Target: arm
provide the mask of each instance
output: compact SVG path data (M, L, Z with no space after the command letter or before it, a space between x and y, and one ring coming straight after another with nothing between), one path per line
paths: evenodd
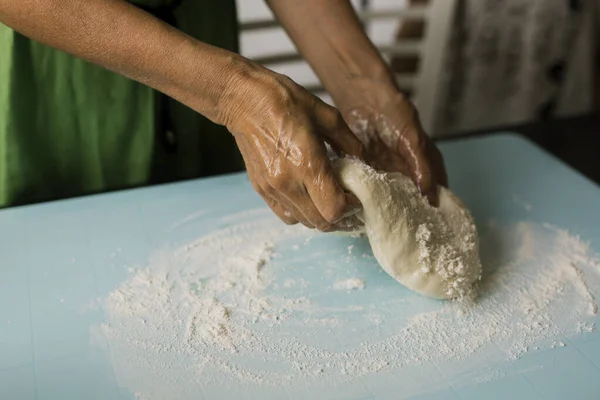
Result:
M334 229L333 224L345 216L349 200L335 177L327 157L324 141L347 154L363 157L363 146L347 127L335 109L325 104L286 77L275 73L240 56L198 41L131 5L121 0L0 0L0 21L31 38L146 84L167 94L219 124L225 125L234 136L244 158L250 179L255 189L284 222L292 224L298 222L324 230Z
M235 55L195 40L126 2L118 0L1 0L0 5L0 21L33 39L66 52L153 87L184 103L217 123L224 123L224 117L219 106L223 96L232 84L232 71L243 62Z
M367 146L368 160L374 167L384 170L402 172L411 177L424 194L428 196L433 205L437 202L437 184L446 185L446 174L441 154L422 129L417 113L412 104L398 91L393 73L365 33L355 12L348 0L266 0L300 51L309 62L331 95L352 130Z
M347 0L267 0L267 2L302 54L309 62L342 111L347 107L344 95L348 84L358 79L372 79L392 85L394 81L387 65L364 31L351 3Z

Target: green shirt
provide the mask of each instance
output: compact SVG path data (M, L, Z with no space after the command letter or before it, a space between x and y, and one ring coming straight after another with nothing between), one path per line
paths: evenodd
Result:
M217 126L187 107L154 91L148 87L31 40L0 23L0 207L135 186L153 182L161 182L242 170L243 162L232 137L223 127ZM202 41L237 52L237 20L234 0L184 0L173 10L175 24L180 29ZM148 7L157 7L170 0L137 0L136 4Z

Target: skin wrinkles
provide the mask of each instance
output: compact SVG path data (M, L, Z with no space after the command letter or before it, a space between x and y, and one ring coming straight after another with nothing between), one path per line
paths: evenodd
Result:
M294 125L299 125L303 126L303 124L288 113L286 118L282 119L276 141L276 149L279 155L297 167L301 167L303 160L303 156L302 151L297 144L301 139L299 132L294 131Z
M241 56L197 40L122 0L1 0L0 5L0 22L33 39L145 84L177 100L214 122L225 126L233 134L242 154L253 187L275 213L286 223L300 223L323 230L348 229L357 224L352 218L342 219L360 205L355 197L343 191L328 160L324 142L328 142L337 153L364 159L376 169L403 172L412 178L433 204L436 200L438 182L445 185L446 177L441 154L423 131L414 108L396 87L394 75L368 38L349 0L269 0L268 4L303 56L307 59L334 100L337 109L326 104L287 77L276 73ZM383 116L393 129L387 139L377 116ZM361 137L362 143L349 127Z
M257 75L258 82L243 89L245 96L258 100L248 102L248 108L238 109L244 117L239 119L229 118L233 123L228 127L234 134L247 165L249 176L256 190L279 217L285 222L291 224L298 222L325 231L338 229L335 224L348 213L346 195L335 177L326 155L324 140L328 141L348 153L360 154L363 150L360 142L350 131L336 109L319 100L288 78L274 74L263 80L263 76ZM267 96L257 90L266 82L276 85ZM345 222L344 229L356 228L351 223Z

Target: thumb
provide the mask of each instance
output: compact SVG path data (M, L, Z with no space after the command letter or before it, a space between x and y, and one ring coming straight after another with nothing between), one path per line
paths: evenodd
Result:
M366 156L366 150L363 144L347 125L339 111L331 107L325 111L320 120L324 122L319 130L319 134L337 153L341 153L365 160Z

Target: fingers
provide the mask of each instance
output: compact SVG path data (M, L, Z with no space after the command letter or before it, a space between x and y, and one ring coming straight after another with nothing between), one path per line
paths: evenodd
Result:
M417 158L415 162L411 167L413 179L422 194L427 197L431 205L437 206L437 181L430 167L428 158L420 152L415 154Z
M306 128L296 132L294 144L298 146L293 153L302 154L304 162L291 170L292 175L283 174L267 177L269 188L266 188L268 194L286 209L290 211L295 218L306 226L314 227L322 231L330 231L334 229L333 225L345 216L347 202L346 195L336 178L326 153L325 145L311 130Z
M306 211L307 203L310 203L310 199L302 198L302 195L290 195L290 190L283 190L271 184L267 184L266 191L274 201L276 201L285 212L289 216L298 222L311 229L323 227L325 229L325 223L309 214L307 215Z
M265 201L271 209L282 221L288 225L293 225L299 223L298 219L294 217L292 213L285 208L278 202L272 198L267 196L262 196Z
M292 180L270 177L266 175L255 176L251 167L247 167L249 176L254 188L257 192L265 201L276 215L285 223L289 225L295 224L299 222L311 229L320 226L327 230L326 224L313 217L307 217L304 212L299 210L306 207L306 202L310 203L310 199L302 199L301 195L288 196L287 193L300 192L298 184ZM290 196L293 200L289 199Z
M310 228L315 228L323 232L338 231L353 231L362 225L361 221L356 217L356 212L362 207L360 202L353 194L345 193L346 198L345 203L344 212L341 218L337 222L333 223L325 219L320 210L316 207L314 198L308 193L308 189L305 188L293 194L289 192L282 193L279 199L280 203L287 209L294 209L297 211L292 213L297 220Z
M342 219L346 215L347 198L346 194L339 183L328 160L326 159L314 166L304 180L304 186L314 205L322 217L330 224L334 224Z
M314 204L309 194L304 187L297 184L292 180L286 181L275 179L266 179L263 177L256 177L250 167L248 173L253 186L256 191L265 201L276 215L285 223L289 225L295 224L299 222L311 229L316 228L322 231L327 232L333 230L333 225L324 218Z
M249 131L235 135L245 160L249 176L254 188L281 220L289 224L300 222L310 228L316 228L322 231L334 230L334 224L346 216L347 197L334 174L327 155L324 140L328 142L337 150L345 154L365 159L365 152L362 142L351 132L338 111L303 91L296 85L284 85L286 90L280 90L273 93L286 95L271 107L274 111L256 125L248 124Z
M410 176L417 186L422 194L427 197L431 205L438 206L438 176L445 174L443 167L443 161L436 160L437 169L441 168L444 172L440 173L434 169L434 153L437 149L422 129L416 110L409 104L401 104L396 113L392 113L390 118L386 115L379 117L378 126L382 139L387 137L388 145L403 158L410 170ZM393 144L389 137L394 137L398 141Z
M350 129L339 112L332 107L323 104L324 107L320 107L319 114L323 122L319 133L323 138L328 143L338 152L343 152L344 154L359 158L364 160L366 156L366 151L364 145L354 133Z
M427 137L425 155L425 160L429 168L429 172L430 176L429 181L429 186L424 185L420 186L422 192L429 200L430 204L437 207L439 204L439 189L438 185L448 187L448 179L442 154L432 141Z
M310 167L306 166L305 168L299 168L294 170L296 176L291 177L283 175L273 176L267 176L265 182L261 185L266 195L278 203L281 207L289 212L293 218L310 228L316 228L322 231L330 231L332 224L326 220L316 207L311 197L305 188L303 182L312 176ZM318 154L328 163L327 158L318 151L314 150L310 152L311 161L308 165L323 162L315 155ZM315 162L315 157L319 160Z
M347 210L345 216L346 217L355 214L361 207L362 209L362 205L360 201L354 194L349 192L345 192L346 198Z
M448 187L448 177L443 157L441 153L434 143L430 143L432 144L430 152L430 158L432 166L434 170L438 185L445 186L443 187Z
M333 225L325 219L316 207L305 188L300 188L295 192L290 192L283 194L286 198L282 200L288 204L293 204L301 214L300 220L306 221L312 227L324 232L328 232L333 229Z
M267 186L266 182L257 180L257 176L254 170L254 165L251 161L251 154L245 141L242 137L238 137L236 140L244 158L248 175L251 183L256 192L259 194L271 209L283 222L289 225L293 225L298 223L298 219L288 210L281 205L280 203L270 196L264 188Z
M298 223L299 221L292 212L285 208L276 200L269 194L270 190L264 188L267 187L267 183L259 184L258 182L250 171L250 169L248 169L249 178L255 190L263 199L271 209L282 221L288 225L293 225Z
M288 181L271 181L272 192L271 197L277 200L283 207L291 212L294 218L310 228L314 227L321 231L326 232L339 229L334 225L349 215L353 214L362 206L356 197L345 192L339 183L331 165L324 151L319 151L320 147L324 147L323 143L313 136L308 142L315 141L306 148L311 150L308 155L310 160L301 171L302 175L298 180L304 183L299 187Z
M442 154L432 141L428 140L426 153L426 159L430 168L430 182L428 190L426 185L420 186L422 192L428 199L431 205L437 207L439 204L439 185L441 186L448 187L448 180Z

